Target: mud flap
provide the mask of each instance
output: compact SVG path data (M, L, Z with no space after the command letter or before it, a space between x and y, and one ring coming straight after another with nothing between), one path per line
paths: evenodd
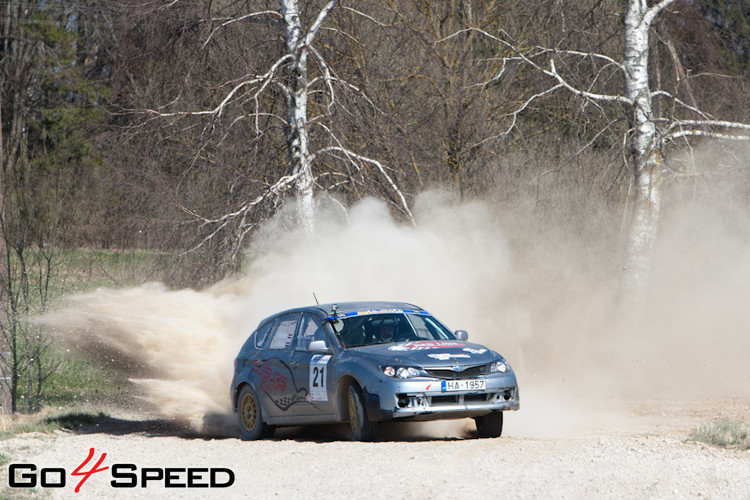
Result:
M370 393L363 389L367 416L370 421L375 422L387 420L392 420L393 411L385 411L380 408L380 396L377 394Z

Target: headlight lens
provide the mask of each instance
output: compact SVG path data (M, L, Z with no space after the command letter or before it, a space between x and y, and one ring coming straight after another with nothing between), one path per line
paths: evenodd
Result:
M505 360L501 360L491 364L490 369L490 373L508 373L510 370L510 365Z
M417 377L420 375L420 371L416 368L412 367L401 367L385 366L383 368L383 372L386 376L404 379Z
M399 378L411 378L419 376L419 372L416 368L410 367L401 367L396 370L396 376Z

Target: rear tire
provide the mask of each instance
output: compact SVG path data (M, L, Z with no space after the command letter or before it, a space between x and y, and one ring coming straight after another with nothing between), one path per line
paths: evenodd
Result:
M267 424L263 421L263 414L259 399L251 386L245 385L240 392L238 399L237 409L238 419L240 427L242 440L256 440L271 436L275 428Z
M496 438L501 436L503 427L503 411L494 411L484 416L474 418L477 429L477 433L480 438Z
M357 441L374 441L377 437L377 424L370 421L367 415L362 392L358 385L353 384L349 387L347 400L348 406L349 421L352 438Z

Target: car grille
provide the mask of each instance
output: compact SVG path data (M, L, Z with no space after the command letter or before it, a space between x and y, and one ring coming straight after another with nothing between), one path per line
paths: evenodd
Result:
M489 394L481 393L479 394L470 394L435 396L430 397L430 405L433 406L451 405L460 404L469 404L473 402L486 402L495 394Z
M455 371L449 368L431 369L425 369L425 371L429 376L441 379L451 380L456 379L462 379L478 377L487 373L488 369L487 365L481 365L479 366L470 367L462 371Z

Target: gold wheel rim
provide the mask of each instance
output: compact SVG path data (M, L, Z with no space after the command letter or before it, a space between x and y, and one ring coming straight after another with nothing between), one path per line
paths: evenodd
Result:
M255 398L250 394L245 394L242 399L241 405L242 423L246 430L250 431L254 429L256 425L258 416L257 405Z

